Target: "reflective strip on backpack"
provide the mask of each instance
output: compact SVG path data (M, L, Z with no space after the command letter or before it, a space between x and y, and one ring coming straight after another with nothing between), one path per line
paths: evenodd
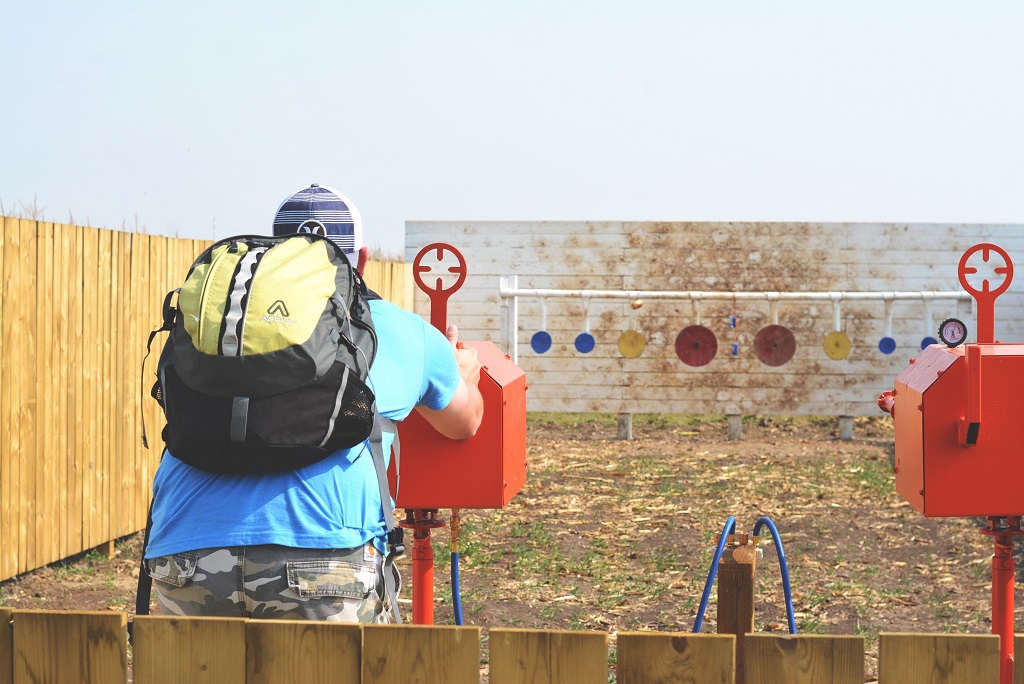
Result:
M330 418L325 437L318 446L322 449L330 438L333 432L337 418L340 412L349 379L350 369L348 365L344 365L343 375L339 390L337 394L333 412Z
M248 300L248 295L260 259L263 253L267 251L268 247L258 247L250 249L240 260L237 267L223 320L224 327L220 342L220 353L224 356L241 356L244 322Z
M245 444L246 438L249 406L250 398L237 396L232 398L232 409L230 429L230 443Z

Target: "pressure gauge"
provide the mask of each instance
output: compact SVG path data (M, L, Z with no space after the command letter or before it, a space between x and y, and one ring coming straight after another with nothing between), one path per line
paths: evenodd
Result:
M967 328L963 322L955 318L951 318L942 322L938 330L938 334L941 341L950 348L955 347L963 343L967 337Z

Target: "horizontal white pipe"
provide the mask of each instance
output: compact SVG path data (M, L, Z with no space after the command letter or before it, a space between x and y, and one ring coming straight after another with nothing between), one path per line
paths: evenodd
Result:
M823 292L746 292L710 291L584 290L535 289L506 287L503 280L499 290L502 297L552 297L602 299L666 299L699 300L748 300L771 301L776 300L795 301L892 300L935 300L939 299L970 300L972 295L961 291L927 291Z

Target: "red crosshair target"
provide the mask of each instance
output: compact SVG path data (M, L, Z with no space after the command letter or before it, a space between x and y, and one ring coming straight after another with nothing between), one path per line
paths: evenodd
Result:
M1013 278L1013 265L1008 253L999 246L989 243L980 243L969 248L962 256L959 263L958 272L959 281L964 289L973 296L977 303L977 342L990 343L994 341L994 307L995 299L1007 290ZM978 274L979 268L968 265L968 260L980 251L983 260L987 265L994 250L1003 259L1003 266L992 267L993 274L1005 276L995 289L991 288L990 278L986 277L982 279L980 290L974 287L968 280L967 276Z
M442 243L433 243L422 248L415 258L413 264L413 278L418 287L429 297L431 304L431 325L446 334L447 324L447 303L452 294L461 288L467 277L466 261L460 252L450 244ZM454 266L445 266L445 252L453 253L458 263ZM423 278L423 274L436 272L437 276L433 286L428 285ZM445 276L456 273L458 276L454 283L445 288ZM424 263L432 251L435 255L433 263Z

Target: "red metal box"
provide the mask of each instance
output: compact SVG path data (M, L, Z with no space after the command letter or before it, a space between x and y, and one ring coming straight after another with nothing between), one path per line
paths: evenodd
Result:
M900 494L927 517L939 517L1024 515L1024 380L1024 344L977 344L980 349L980 423L976 443L963 445L963 422L966 415L969 391L965 347L948 348L932 344L896 377L893 419L896 430L896 486Z
M401 443L400 482L396 496L394 458L389 469L390 488L397 507L425 509L458 508L494 509L504 507L522 487L526 478L526 382L524 372L492 343L466 341L464 346L476 349L483 368L479 384L485 407L482 424L474 437L467 440L451 440L441 435L415 411L398 425Z

